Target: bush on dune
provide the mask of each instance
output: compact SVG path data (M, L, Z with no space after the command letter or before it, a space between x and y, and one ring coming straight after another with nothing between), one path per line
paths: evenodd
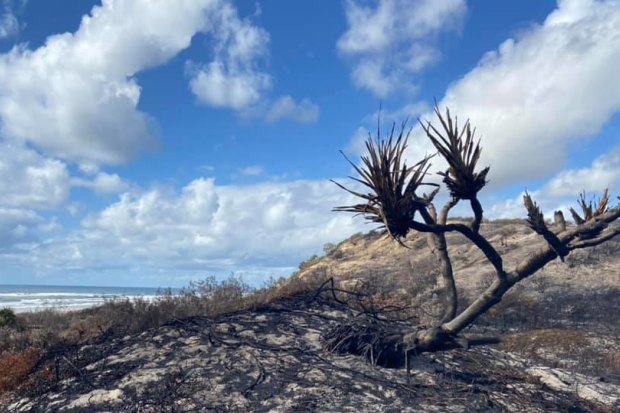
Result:
M0 327L15 327L17 324L17 319L15 314L14 311L9 308L2 308L4 309L0 309Z

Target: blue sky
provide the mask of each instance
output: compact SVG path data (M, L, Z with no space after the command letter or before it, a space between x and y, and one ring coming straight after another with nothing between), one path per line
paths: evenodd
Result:
M380 104L383 124L421 117L428 120L434 99L477 127L485 151L482 162L491 165L490 182L481 199L490 218L524 216L520 196L527 187L547 212L571 205L580 191L618 190L620 184L620 84L616 78L620 59L620 2L616 0L385 0L243 1L221 0L125 0L81 1L1 0L0 5L0 207L0 283L154 286L181 286L209 274L239 274L252 284L291 273L306 257L322 251L322 246L371 227L347 215L330 211L352 199L328 180L345 181L351 169L337 151L341 149L354 159L362 152L366 132L374 128ZM432 150L419 130L414 128L407 155L412 161Z

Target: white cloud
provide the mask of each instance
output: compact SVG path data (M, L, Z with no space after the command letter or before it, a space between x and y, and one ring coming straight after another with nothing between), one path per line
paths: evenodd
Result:
M215 37L214 60L207 65L199 65L189 62L188 71L191 77L190 88L200 101L208 105L216 107L226 107L238 110L259 102L264 92L271 87L271 77L258 68L260 61L265 59L268 55L269 34L264 30L253 25L249 19L240 19L236 10L231 4L223 3L210 17L212 30L211 34Z
M52 154L69 159L114 163L127 161L138 152L153 145L152 122L147 115L137 109L141 89L133 77L139 71L162 64L188 46L193 35L206 26L205 12L220 2L213 0L152 1L148 0L121 1L117 0L103 0L102 4L93 8L90 15L84 16L77 32L49 36L44 45L33 51L21 45L0 56L0 111L3 135L25 140Z
M270 87L271 83L270 77L266 74L249 71L247 72L228 69L224 63L216 61L197 68L191 64L189 71L192 76L190 83L190 87L193 93L198 97L200 101L211 106L229 108L239 110L256 103L258 103L263 92Z
M442 108L446 105L455 113L471 119L482 139L483 153L482 164L491 166L491 186L495 188L524 180L545 178L562 168L571 141L592 136L620 109L620 84L617 80L616 67L620 66L620 3L615 0L562 0L543 23L521 34L518 38L505 40L496 51L489 52L475 68L451 86L440 104ZM426 142L420 141L411 153L420 153L429 149ZM424 118L434 119L430 114Z
M154 273L160 270L228 273L238 271L268 276L270 269L280 269L278 275L284 275L310 254L320 252L324 243L338 241L357 231L368 228L347 214L331 212L334 206L348 203L352 200L348 194L329 181L300 181L281 183L270 182L247 186L217 186L213 179L200 178L192 181L178 192L163 188L155 188L141 193L123 194L118 201L84 220L80 229L64 238L43 243L22 257L23 261L40 269L67 268L103 269L111 265L127 268L139 266L142 270Z
M241 169L239 174L246 176L259 176L264 174L265 172L263 168L259 165L253 165Z
M12 37L19 33L19 23L17 19L13 13L4 11L4 13L0 15L0 39Z
M0 3L0 39L10 38L18 35L21 29L21 26L17 17L16 13L25 6L27 0L22 0L18 1L14 0L2 0Z
M518 38L505 40L496 51L488 52L475 68L449 87L439 107L449 106L453 114L460 115L460 124L468 117L477 129L477 135L482 137L483 155L481 166L491 165L489 190L493 190L528 180L548 180L537 188L528 188L547 214L574 205L578 195L583 190L600 193L607 186L616 194L620 185L620 151L616 148L601 156L588 167L562 170L565 165L567 152L576 139L589 139L620 110L620 85L614 68L620 66L620 51L617 40L620 36L620 3L616 0L566 0L558 2L558 6L543 23L520 33ZM522 194L513 199L501 200L490 192L481 193L490 217L524 217ZM407 156L412 160L434 151L418 127ZM365 152L357 135L351 142L357 153ZM438 158L432 160L436 171L445 168ZM397 122L407 117L404 107L402 113L395 112ZM421 118L435 121L435 116L428 112ZM376 112L371 119L376 121Z
M80 171L85 174L89 176L95 175L99 172L100 168L101 167L97 164L92 162L81 162L78 166Z
M69 195L69 175L66 165L61 161L41 156L37 152L15 143L0 142L0 199L0 251L4 254L12 248L19 244L34 242L38 239L38 232L53 230L55 221L53 217L47 220L40 215L40 211L49 211L57 208L65 202Z
M555 175L539 188L529 191L533 198L541 207L546 216L550 218L555 210L563 210L568 219L568 207L577 207L577 200L580 193L584 190L588 199L599 197L605 189L609 189L611 195L612 205L617 203L615 198L620 188L620 147L616 147L609 152L597 158L588 167L563 170ZM522 193L515 198L493 203L489 211L489 218L524 217L526 212L523 206Z
M259 102L271 85L271 77L257 67L268 55L269 36L267 32L238 17L236 10L229 0L103 0L100 6L95 6L89 15L84 16L77 32L53 35L47 38L44 45L32 51L26 45L20 45L0 56L0 117L2 121L2 134L6 137L23 140L52 155L85 164L116 163L127 162L140 152L155 147L156 122L138 108L141 90L134 75L144 70L161 65L189 46L194 35L202 33L210 37L213 55L211 62L190 64L190 87L202 101L210 105L240 109Z
M356 66L353 71L352 75L354 83L359 87L367 89L371 91L376 95L380 97L385 97L391 93L399 86L408 92L416 89L408 80L399 82L399 77L397 72L385 72L385 58L379 57L362 59Z
M69 175L66 165L59 160L43 157L34 151L18 144L0 143L0 195L0 207L35 209L52 209L58 207L69 197Z
M135 77L141 71L161 65L189 46L193 37L199 32L209 36L212 55L205 63L189 63L190 87L200 100L212 106L241 109L261 102L272 83L271 77L258 66L268 57L269 36L266 31L253 25L250 20L240 18L230 0L103 0L100 6L95 6L89 15L84 16L77 31L49 36L41 47L31 51L27 45L18 45L8 52L0 55L0 116L3 136L23 140L54 156L86 164L115 164L127 162L141 152L156 147L157 124L150 116L138 109L141 89Z
M12 208L8 208L0 207L0 253L8 252L17 245L32 242L37 239L36 232L36 228L43 220L35 211Z
M129 184L125 181L117 174L110 174L103 172L97 172L92 179L78 178L72 178L71 181L72 186L79 187L88 188L99 194L118 193L125 191L129 188Z
M254 25L250 19L240 19L234 7L226 3L210 16L211 26L210 32L214 38L213 53L213 60L205 65L191 61L187 62L187 73L190 78L190 89L200 102L212 107L229 108L239 111L242 116L252 118L264 118L268 123L283 119L290 119L300 123L310 123L316 121L319 115L319 107L306 97L297 103L291 96L285 95L273 100L266 97L272 88L273 82L272 78L262 67L268 58L270 37L265 30ZM258 5L256 15L261 13Z
M559 173L545 185L543 191L551 197L576 197L578 193L584 190L602 192L606 187L613 191L620 189L620 147L617 147L608 153L596 159L590 167L584 168L565 170Z
M290 96L282 96L271 104L266 114L266 120L269 122L273 122L282 119L290 119L300 123L311 123L317 120L320 112L319 107L308 99L304 99L298 103Z
M459 31L467 10L465 0L421 0L414 3L407 0L384 0L372 1L370 6L367 1L347 0L345 4L345 12L348 25L348 29L337 42L338 51L354 59L353 80L356 85L369 90L378 96L385 97L398 89L409 91L414 90L413 76L439 59L440 54L435 45L434 38L443 31Z

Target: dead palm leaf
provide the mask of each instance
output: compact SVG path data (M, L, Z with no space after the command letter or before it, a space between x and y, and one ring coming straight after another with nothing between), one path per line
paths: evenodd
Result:
M586 194L584 190L579 196L578 204L582 211L583 217L576 210L571 207L570 210L572 216L576 224L578 225L582 224L607 212L609 208L609 193L608 188L606 188L601 198L593 204L593 200L586 201Z
M425 124L420 121L422 127L440 155L445 159L449 167L447 171L438 173L441 175L452 196L459 199L474 199L477 194L487 183L486 178L490 168L487 167L476 173L476 167L481 155L480 141L474 142L475 129L471 130L471 125L468 119L459 132L458 120L455 116L454 123L447 107L445 119L441 114L436 104L434 111L442 126L442 133L429 122Z
M540 208L535 201L534 202L527 190L523 196L524 204L527 210L528 214L527 222L530 227L538 233L541 233L542 230L546 228L546 225L543 214Z
M333 181L337 185L351 194L363 199L365 203L334 208L335 211L353 212L364 215L367 220L382 224L395 239L403 238L408 232L416 211L426 207L427 201L417 196L416 191L421 185L430 185L423 182L430 166L430 156L426 157L411 167L407 166L403 157L410 131L406 131L406 123L404 122L396 139L394 125L386 140L380 140L380 127L377 128L377 136L374 140L370 134L366 142L367 155L361 157L362 165L358 167L343 154L347 160L353 167L360 177L349 177L371 190L367 193L363 193L349 189L337 182Z

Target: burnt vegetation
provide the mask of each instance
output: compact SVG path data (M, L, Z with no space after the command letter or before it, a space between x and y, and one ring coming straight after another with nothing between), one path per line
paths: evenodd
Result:
M489 348L421 355L416 362L423 376L433 372L433 381L427 382L417 377L415 384L405 380L397 369L379 369L359 358L335 356L322 350L321 345L344 355L352 352L366 357L375 364L398 368L403 366L402 358L391 358L383 343L349 342L346 349L336 343L338 334L376 337L378 331L406 328L410 320L400 318L404 309L371 307L365 294L339 289L328 279L318 288L298 284L299 291L267 303L217 315L188 317L170 321L157 328L123 337L117 335L66 351L26 380L24 367L36 361L41 355L6 356L14 376L29 383L20 387L20 393L28 397L29 404L15 411L41 412L58 410L49 406L52 402L76 400L76 395L90 394L94 391L110 392L132 375L140 376L143 366L175 360L158 380L145 386L124 386L122 400L98 401L93 397L63 411L78 412L88 411L169 412L193 411L240 412L281 410L286 411L406 411L501 411L597 411L597 405L541 386L533 386L523 367L498 364L498 351ZM517 385L527 392L527 401L520 392L511 391ZM344 319L356 322L345 332ZM300 340L304 333L316 338ZM128 359L122 363L117 362L120 356Z
M540 208L530 194L525 193L523 199L527 215L526 224L547 242L544 247L526 257L513 268L506 268L501 252L480 231L484 213L477 194L486 186L489 167L480 168L479 164L482 148L468 120L461 128L447 109L444 114L435 106L435 114L441 126L436 127L430 122L420 122L421 127L437 151L436 155L446 163L447 169L439 174L448 193L447 200L440 209L435 205L440 186L429 179L430 155L408 167L405 161L405 152L410 131L404 122L397 134L394 127L383 140L379 126L374 139L370 133L366 143L367 152L359 167L350 161L359 176L351 178L363 186L366 191L350 189L338 183L340 187L363 200L360 204L338 207L334 210L362 214L368 221L381 224L390 236L404 246L404 240L411 230L426 234L428 247L438 259L440 269L438 276L442 286L441 314L432 325L402 327L399 331L379 331L369 335L363 328L341 328L341 343L353 342L352 347L359 347L356 343L362 340L375 345L382 340L381 333L390 347L404 352L405 356L459 347L468 347L470 343L462 333L473 326L477 320L499 304L508 292L558 258L563 261L574 251L592 248L607 242L620 234L620 226L615 222L620 216L620 206L610 207L610 196L606 190L597 201L588 201L585 192L580 195L578 202L581 213L571 208L574 225L567 225L561 213L556 214L556 225L549 227ZM494 277L481 293L465 302L459 298L447 236L454 233L459 234L481 251L494 270ZM468 202L473 216L466 221L449 219L450 212L458 203ZM398 346L390 345L396 340Z
M240 311L254 311L272 302L297 295L301 291L307 291L315 287L315 282L300 280L286 283L282 280L273 280L267 285L259 289L250 287L238 277L232 276L220 282L211 276L196 282L176 293L166 290L153 300L138 298L123 298L111 299L100 306L83 310L66 312L52 309L16 314L8 308L0 310L0 405L4 393L13 391L28 395L40 395L53 389L58 382L69 377L82 377L81 368L102 354L82 354L81 348L96 345L107 348L106 344L124 336L137 334L191 317L211 318ZM114 351L113 347L105 351Z

